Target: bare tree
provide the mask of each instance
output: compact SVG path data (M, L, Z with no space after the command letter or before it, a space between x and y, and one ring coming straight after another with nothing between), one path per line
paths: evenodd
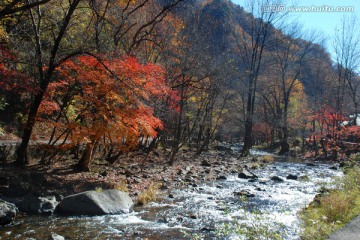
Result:
M42 9L38 5L36 9L29 9L29 15L33 32L32 36L35 50L34 67L35 67L34 72L36 76L39 90L35 93L29 109L27 120L23 131L21 143L17 150L16 163L19 165L23 165L28 164L27 149L34 125L36 120L36 116L46 90L51 80L55 70L58 65L62 60L58 56L61 49L61 43L67 31L72 18L81 0L73 0L68 2L68 7L64 10L64 14L59 25L60 26L53 40L52 46L49 50L51 51L45 53L42 44L43 36L42 30L43 18ZM45 70L44 66L48 66ZM30 4L29 0L27 4Z
M3 1L3 3L0 3L0 19L4 18L12 14L20 12L23 12L36 7L47 3L51 1L49 0L35 0L31 1L25 0L14 0L10 1Z
M278 82L280 96L279 103L280 116L281 146L280 155L289 151L289 142L288 144L289 133L288 120L290 100L294 90L300 82L298 80L304 71L304 63L309 60L307 57L314 46L313 42L315 41L315 35L309 36L308 35L307 40L303 40L302 30L298 24L292 25L281 34L276 36L275 44L274 59L275 62L274 67L278 72L278 76L274 80Z
M275 32L274 25L278 25L284 13L273 8L277 8L283 5L283 1L277 0L260 0L256 1L249 1L248 10L252 15L251 17L247 18L250 29L241 29L234 34L237 44L238 51L245 69L244 77L245 77L247 84L247 97L245 123L244 144L242 151L242 156L248 155L253 143L253 138L252 134L254 119L255 102L256 98L257 84L263 62L263 55L271 41L271 38Z
M334 48L336 64L337 76L336 109L337 113L342 114L343 107L346 90L347 89L353 103L354 107L353 112L355 124L357 118L359 114L359 104L357 100L358 89L360 84L356 75L356 71L359 71L360 63L360 32L359 23L358 19L354 16L348 17L344 16L341 26L337 28L335 33L334 40Z

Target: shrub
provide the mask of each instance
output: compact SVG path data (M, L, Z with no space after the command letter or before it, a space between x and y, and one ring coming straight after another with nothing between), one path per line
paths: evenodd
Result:
M330 194L321 198L320 202L322 215L327 217L323 219L328 223L333 223L337 221L343 222L348 220L349 214L354 203L355 203L356 197L354 194L350 194L346 192L337 190L330 192Z
M357 162L360 162L360 153L355 153L357 154L351 154L349 158L349 160Z
M161 186L161 184L159 183L151 183L148 187L148 188L143 190L138 197L138 204L140 205L144 205L150 202L156 201L158 199L159 189Z
M128 192L129 191L127 185L126 180L124 179L118 182L113 185L113 189L125 192Z
M264 163L270 163L274 161L275 159L273 156L269 155L265 155L260 157L260 161Z
M360 214L360 168L356 166L347 171L343 178L336 180L335 189L331 190L328 194L324 195L317 199L316 199L320 204L313 204L309 207L301 212L300 215L303 225L303 230L301 234L301 239L305 240L320 239L325 239L331 233L342 227L347 222L359 214Z

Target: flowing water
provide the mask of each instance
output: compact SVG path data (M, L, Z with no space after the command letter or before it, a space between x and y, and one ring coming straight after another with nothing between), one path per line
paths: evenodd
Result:
M48 239L52 232L63 236L67 239L193 239L199 236L205 239L247 239L229 233L227 237L217 235L220 231L231 233L227 227L226 223L246 224L257 229L272 229L280 232L283 239L299 239L299 220L297 216L297 212L311 202L318 191L322 183L329 183L333 177L342 175L341 171L329 169L330 165L318 163L312 166L302 163L278 161L263 168L252 171L260 178L256 181L238 178L237 175L229 175L226 180L209 182L199 185L171 191L170 197L166 196L159 202L150 204L145 207L137 208L131 214L91 217L84 217L34 216L18 218L15 225L0 228L0 239ZM245 191L256 196L246 198L238 196L235 192ZM303 180L286 180L288 174L303 176ZM271 180L274 175L284 178L283 183Z

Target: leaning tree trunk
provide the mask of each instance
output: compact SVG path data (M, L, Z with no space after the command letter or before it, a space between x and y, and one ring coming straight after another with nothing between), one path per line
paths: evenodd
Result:
M31 105L26 125L24 131L23 129L22 141L16 152L16 164L22 166L26 165L29 161L27 153L27 149L35 122L37 113L40 105L42 101L43 96L51 79L57 64L55 62L61 42L63 38L66 33L67 28L70 22L72 16L77 7L81 0L75 0L69 3L69 8L64 18L60 28L57 35L55 36L53 46L50 52L49 61L47 68L46 73L42 70L45 66L42 60L43 54L41 47L41 38L39 29L41 21L35 20L35 19L31 11L30 12L33 28L35 36L36 58L37 59L36 63L39 73L39 84L40 90L36 95L35 93L34 99Z
M80 160L79 161L77 165L78 169L82 171L90 171L90 165L93 159L94 155L95 143L93 142L88 142Z
M36 95L32 104L31 105L27 120L22 136L22 140L19 146L16 151L16 164L20 166L23 166L29 163L29 159L28 155L27 150L32 132L34 126L37 113L43 97L43 91L42 91Z

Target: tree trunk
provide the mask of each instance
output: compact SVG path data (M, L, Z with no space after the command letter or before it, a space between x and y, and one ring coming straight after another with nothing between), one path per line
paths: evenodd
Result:
M79 161L77 165L78 169L82 171L90 171L90 165L92 161L94 154L95 143L93 142L88 142L80 160Z
M252 128L253 122L252 124L252 119L247 119L245 123L245 128L244 143L243 148L240 155L244 157L249 155L251 147L252 147Z
M321 138L320 141L321 147L323 151L324 157L327 158L327 152L326 147L327 143L326 145L327 141L323 138Z
M288 122L287 112L287 108L285 105L283 120L282 133L281 148L279 154L281 155L286 153L289 152L289 147L290 147L288 143L289 134L288 125L287 120Z
M289 152L290 146L286 139L284 139L286 138L282 139L281 144L281 148L278 154L281 155L285 154L285 153Z
M255 95L256 87L255 83L256 79L252 76L250 76L248 94L247 104L246 115L245 128L244 143L243 148L241 152L241 156L244 157L248 156L250 152L250 150L253 144L253 139L252 132L253 128L254 108Z
M16 164L20 166L24 166L29 163L29 159L28 155L27 150L32 132L34 126L37 113L43 97L43 93L42 91L36 95L32 104L31 105L27 120L22 136L22 140L17 150L16 151Z
M172 166L173 165L175 161L175 157L179 149L177 148L173 148L170 155L169 165Z
M36 116L44 94L50 81L56 66L55 61L60 45L62 39L66 32L68 26L70 22L72 16L77 7L81 0L75 0L69 4L69 8L62 23L57 36L55 38L54 44L50 54L49 63L47 69L46 74L44 74L43 69L45 65L42 59L42 51L41 47L40 40L41 39L39 30L31 11L32 21L35 37L36 57L37 67L40 74L39 76L40 90L37 94L35 94L33 102L31 104L26 125L23 131L22 140L16 152L16 164L22 166L26 165L29 161L27 151L28 146L34 125L35 124ZM45 4L48 1L44 1Z

